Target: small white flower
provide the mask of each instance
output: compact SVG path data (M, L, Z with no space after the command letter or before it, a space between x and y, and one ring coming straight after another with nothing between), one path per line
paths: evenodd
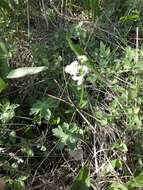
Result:
M78 66L79 64L77 60L75 61L73 61L69 66L68 64L65 68L65 72L71 75L76 75L78 72Z
M127 161L127 157L125 156L123 156L123 160L126 161Z
M18 158L17 161L18 164L23 163L24 163L24 160L20 158Z
M42 151L46 151L48 149L46 147L40 144L38 144L37 147L39 149Z
M89 70L87 66L85 65L80 65L78 61L77 60L73 61L69 66L68 64L65 68L65 72L71 75L73 80L78 82L76 83L79 85L81 85L83 83L84 79L84 78L89 72Z
M11 152L9 154L10 157L15 158L15 154Z
M0 153L4 153L5 151L5 149L1 147L0 148Z
M71 78L75 81L77 81L77 84L80 85L83 83L84 79L84 77L82 76L74 76Z
M83 65L82 68L84 75L85 77L89 72L89 70L87 66L85 65Z
M85 55L80 55L82 56L78 56L78 60L82 63L85 64L86 61L87 63L88 59Z

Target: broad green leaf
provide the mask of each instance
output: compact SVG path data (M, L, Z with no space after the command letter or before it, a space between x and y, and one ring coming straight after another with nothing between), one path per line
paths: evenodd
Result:
M24 77L28 75L31 75L39 73L48 69L47 67L43 66L39 67L28 67L18 68L11 71L9 73L7 76L8 79L19 78Z
M6 87L6 83L2 80L4 79L0 78L0 94Z
M70 189L71 190L89 190L91 186L90 182L90 178L88 169L85 167L81 168L81 169L72 186Z
M114 169L117 168L118 168L118 169L122 167L122 163L121 160L117 159L113 159L115 160L111 160L111 164Z

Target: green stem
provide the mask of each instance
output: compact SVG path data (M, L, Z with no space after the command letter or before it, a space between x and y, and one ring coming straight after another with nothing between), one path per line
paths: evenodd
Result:
M80 98L79 107L83 106L82 105L84 96L84 85L82 83L81 88Z

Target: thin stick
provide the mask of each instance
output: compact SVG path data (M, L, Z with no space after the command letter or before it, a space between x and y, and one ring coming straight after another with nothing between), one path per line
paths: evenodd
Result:
M29 0L27 0L27 18L28 30L27 29L28 35L28 42L30 38L30 21L29 8Z
M47 31L49 27L49 23L47 18L45 5L44 0L42 0L42 7L45 20L47 28Z
M96 123L93 130L93 142L94 140L93 144L94 148L93 146L93 150L94 156L93 154L94 158L95 172L97 174L99 170L98 164L97 155L96 142Z
M136 31L136 53L135 62L138 63L139 55L138 56L139 44L139 28L137 26Z
M139 29L140 28L136 27L136 51L135 62L137 65L139 58ZM138 79L136 76L136 85L138 85ZM137 102L135 100L135 106L137 106Z

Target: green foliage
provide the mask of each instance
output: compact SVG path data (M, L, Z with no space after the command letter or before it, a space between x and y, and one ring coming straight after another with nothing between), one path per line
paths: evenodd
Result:
M108 190L128 190L128 188L124 185L122 183L115 181L117 182L113 182L110 186L109 188L108 186Z
M6 76L9 70L7 62L8 58L8 53L9 55L8 50L5 43L1 41L0 44L0 76L4 79Z
M0 93L6 88L6 84L3 79L0 78Z
M122 166L122 161L118 159L114 159L114 160L109 161L108 165L107 163L106 166L103 168L102 175L108 175L108 174L113 172L114 174L115 169L121 169L123 165Z
M109 62L111 58L110 48L108 47L107 49L104 43L102 42L100 42L99 58L99 64L103 66L106 66Z
M3 124L9 122L15 115L15 109L20 106L17 104L10 104L10 102L9 101L5 101L2 103L0 103L0 122Z
M83 49L81 48L79 44L74 44L70 38L70 36L67 36L67 40L69 45L72 50L76 55L77 56L84 55L85 53Z
M141 188L143 188L143 172L140 173L140 174L128 182L128 185L130 189Z
M128 151L127 145L124 143L123 142L119 143L117 142L118 143L114 143L112 146L113 149L120 151L124 153L127 153Z
M86 10L88 10L89 15L89 17L91 12L91 18L94 19L100 16L101 11L101 7L100 4L101 0L85 0L84 3Z
M9 3L5 0L1 0L0 3L0 8L1 8L9 12L10 11L11 11L10 3Z
M134 13L134 14L121 17L120 20L124 22L135 21L141 20L140 19L140 17L139 13Z
M21 151L27 155L27 157L33 157L34 155L34 153L32 149L27 142L23 141L22 144Z
M126 48L125 52L125 56L120 60L113 60L113 64L112 65L110 61L105 61L105 64L101 62L100 66L97 68L100 75L94 75L94 74L89 77L88 80L93 83L94 86L99 85L97 86L105 92L105 93L109 91L110 88L111 92L107 96L111 95L107 110L108 108L109 113L106 112L108 111L101 110L97 110L96 115L101 124L101 125L106 126L108 122L109 123L115 123L120 120L122 119L120 118L126 117L127 119L127 127L132 128L137 128L141 126L141 115L140 113L141 97L139 96L141 88L139 84L140 78L138 74L137 73L141 72L141 68L139 72L139 70L141 62L136 63L135 59L136 57L136 52L135 50L130 48ZM126 75L128 79L128 83L124 88L124 85L120 82L120 78L121 78L125 75ZM104 45L100 46L101 49L105 49ZM110 52L110 50L107 51ZM140 59L142 59L141 56Z
M69 149L74 150L78 142L83 135L83 130L78 127L75 123L67 124L69 123L63 123L63 125L57 126L59 127L52 130L53 131L53 135L58 138L59 138L59 142L58 147L60 150L63 150L64 146L66 145Z
M74 44L70 38L71 37L67 36L67 40L70 47L72 51L76 54L77 58L79 58L82 64L84 64L88 66L89 68L94 69L94 66L90 59L90 57L89 59L86 55L86 52L81 48L79 44ZM84 59L84 60L81 59L83 55Z
M69 189L69 182L66 182L66 178L73 175L72 171L77 172L82 165L80 161L89 162L89 169L85 167L81 169L70 190L89 190L93 185L99 189L118 190L133 190L137 188L143 188L143 176L142 141L143 83L142 75L143 69L143 50L141 46L142 32L143 5L141 0L91 0L73 1L69 0L65 1L14 0L0 0L0 28L1 32L0 53L0 96L9 99L5 101L0 100L0 168L1 172L10 189L20 189L35 188L34 185L44 182L44 186L40 185L43 188L50 188L53 181L54 189L62 189L60 182ZM13 56L16 46L22 40L27 41L31 48L34 59L34 67L22 67L12 70L9 65L9 58ZM34 82L32 88L23 90L23 86L17 88L15 85L9 85L8 79L12 79L15 83L19 77L24 83L28 75L34 75ZM83 160L74 160L69 151L73 150L78 153L79 147L82 152ZM139 48L135 49L136 32L136 26L139 26ZM46 183L50 181L50 187L45 185L44 177L54 169L53 175L49 176ZM75 64L74 68L70 67L70 72L66 72L66 67ZM90 183L89 170L92 178ZM28 177L33 180L28 183ZM61 153L54 148L56 147L61 151ZM27 95L23 94L27 91Z
M84 168L81 168L79 173L74 182L71 188L69 189L72 190L81 190L79 189L85 190L89 190L91 186L90 182L90 178L88 169L86 167L82 167Z
M11 189L24 190L25 188L25 181L27 180L28 176L19 176L21 177L17 177L17 178L13 180L9 178L6 178L6 182L10 185L8 185Z
M41 100L38 100L35 102L30 110L30 115L34 115L34 121L40 123L42 123L40 122L44 119L45 121L49 121L50 120L52 116L52 112L51 112L53 109L58 107L58 102L55 100L51 98L45 98Z
M143 175L142 171L139 175L128 181L127 185L126 186L118 182L113 182L108 189L109 190L133 190L137 188L142 188L143 186Z

